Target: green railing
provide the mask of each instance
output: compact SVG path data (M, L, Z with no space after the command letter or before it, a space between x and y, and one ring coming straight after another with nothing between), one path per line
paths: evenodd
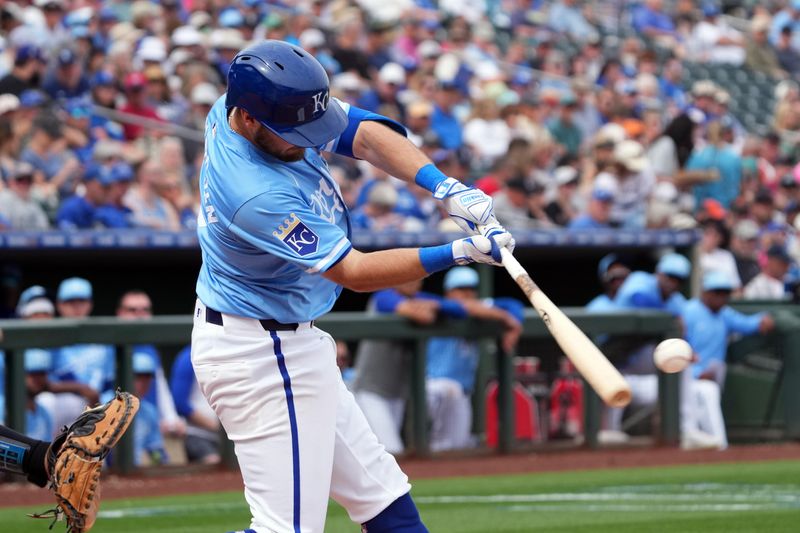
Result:
M8 422L12 428L24 431L26 398L23 352L27 347L47 348L86 343L109 344L117 347L118 385L127 390L133 389L132 346L136 344L184 345L189 342L192 325L192 316L160 316L149 320L123 321L108 316L82 320L60 319L49 321L0 321L0 349L6 351ZM317 325L341 340L356 340L371 338L404 340L418 343L411 371L411 387L410 405L413 423L412 447L417 455L426 455L428 451L427 419L425 389L425 341L433 336L459 336L475 339L495 339L503 332L497 323L470 320L448 321L425 327L416 326L396 316L368 316L362 312L330 313L317 321ZM588 313L580 307L563 309L587 335L640 336L659 338L671 337L675 331L675 319L664 313L643 311L627 313L601 314ZM499 449L501 453L509 452L514 445L512 388L513 374L512 358L497 351L496 366L498 382ZM677 379L672 376L661 376L661 438L668 443L676 443L678 439L678 422ZM585 432L589 446L596 446L601 404L599 398L586 386ZM534 310L527 309L522 338L529 339L548 339L550 334ZM119 445L119 469L124 472L131 470L133 463L132 439L128 434ZM234 462L229 445L226 449L226 460Z

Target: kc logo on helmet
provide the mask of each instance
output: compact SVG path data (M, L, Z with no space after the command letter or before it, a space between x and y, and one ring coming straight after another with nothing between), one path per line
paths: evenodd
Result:
M285 220L284 225L280 225L273 235L279 239L294 252L302 257L313 253L317 251L319 242L318 236L310 229L293 213Z
M329 104L329 91L323 91L312 96L314 104L314 108L313 113L315 114L320 111L325 112Z

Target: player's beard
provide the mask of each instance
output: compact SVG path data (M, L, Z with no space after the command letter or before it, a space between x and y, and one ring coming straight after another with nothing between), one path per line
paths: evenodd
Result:
M285 162L295 162L303 159L305 152L305 148L299 147L288 143L266 128L262 126L256 133L253 140L258 147L268 154Z

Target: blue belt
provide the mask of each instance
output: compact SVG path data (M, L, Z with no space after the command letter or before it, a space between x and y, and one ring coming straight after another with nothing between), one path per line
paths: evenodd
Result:
M259 322L265 330L280 331L295 331L299 328L299 323L281 323L273 319L260 319ZM221 326L223 325L223 320L222 313L206 306L206 322Z

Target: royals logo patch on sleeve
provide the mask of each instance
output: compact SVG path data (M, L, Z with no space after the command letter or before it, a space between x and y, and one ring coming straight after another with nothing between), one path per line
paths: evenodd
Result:
M319 240L318 236L310 229L293 213L288 218L284 220L284 224L279 226L277 230L272 234L280 240L299 256L303 257L316 252L318 248Z

